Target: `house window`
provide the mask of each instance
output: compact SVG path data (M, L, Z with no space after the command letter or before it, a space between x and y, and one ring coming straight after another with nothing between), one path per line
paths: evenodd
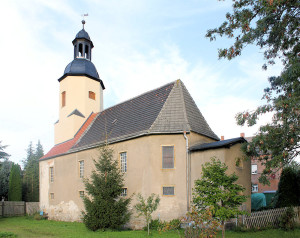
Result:
M253 184L252 187L252 192L258 192L258 185L257 184Z
M50 193L50 199L54 199L54 193Z
M50 182L54 182L54 168L52 167L50 167L49 174Z
M79 191L79 194L80 198L84 198L84 191Z
M122 188L121 196L123 197L127 196L127 188Z
M165 169L173 169L174 167L174 146L162 146L162 168Z
M257 174L257 164L252 164L251 167L251 173L253 174Z
M121 172L125 172L123 173L127 172L127 154L126 152L122 152L121 154L120 152L120 160Z
M83 178L84 176L84 161L82 160L83 161L79 161L79 174L80 178Z
M62 105L63 108L66 104L66 93L64 90L61 95Z
M163 187L163 195L172 195L170 196L175 195L175 191L174 186L165 186L167 187Z
M95 93L91 91L89 91L89 98L95 100Z

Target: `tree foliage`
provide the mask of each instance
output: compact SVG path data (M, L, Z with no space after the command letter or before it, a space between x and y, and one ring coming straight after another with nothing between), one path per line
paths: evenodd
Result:
M195 184L193 192L193 203L200 213L205 213L207 208L208 207L212 207L213 216L217 218L221 222L223 229L222 234L225 235L225 229L224 222L229 219L234 217L239 214L244 214L244 211L239 210L239 208L248 198L244 195L239 194L245 190L241 185L235 184L239 177L234 174L228 175L227 176L226 172L228 168L225 164L213 157L210 162L205 163L205 165L202 165L202 175L201 179L195 180Z
M300 72L300 49L299 38L300 2L297 0L263 0L259 1L239 0L233 2L233 13L226 13L226 19L220 27L214 29L208 30L206 37L215 40L217 35L234 39L234 44L228 48L223 49L219 49L219 58L224 58L231 59L240 55L243 49L250 44L256 44L259 48L263 50L266 63L262 66L266 70L268 64L273 65L276 59L281 59L283 63L283 68L280 75L269 78L270 86L265 89L263 97L266 101L265 105L259 106L255 111L246 111L239 113L236 117L238 124L251 126L257 123L257 119L262 115L268 112L273 112L272 122L260 127L259 131L248 146L244 146L243 151L250 157L254 156L259 158L265 168L259 182L268 183L267 179L274 168L280 168L289 163L300 154L300 137L300 84L299 80Z
M121 197L122 190L124 186L124 178L118 166L118 161L113 159L113 150L106 145L99 149L99 156L98 161L94 160L96 170L92 172L91 178L84 180L85 188L88 196L84 196L83 200L85 207L85 212L83 212L83 221L87 228L94 231L107 228L118 229L129 221L130 215L128 208L131 198L127 198Z
M8 200L11 201L22 201L22 184L21 173L21 169L19 165L17 164L13 164L11 168L11 170L9 178L9 183Z
M3 196L4 199L6 199L8 198L9 184L9 177L12 165L12 162L7 159L2 162L1 161L0 174L0 198L1 200Z
M137 195L138 203L134 206L138 213L138 216L144 216L145 219L147 224L148 231L148 235L150 234L149 227L149 225L152 219L152 214L157 208L159 204L160 200L159 196L153 193L146 199L144 199L142 195L140 193Z
M34 150L33 146L31 141L27 149L27 154L26 158L23 162L24 167L23 186L23 200L29 202L38 202L39 200L39 160L44 154L43 148L40 142L39 140Z
M282 207L296 206L300 206L300 170L290 166L288 166L283 169L281 174L277 192L276 191L274 202L275 207L279 208Z
M8 159L10 155L4 151L7 146L8 145L2 145L2 141L0 141L0 160L3 159L5 160Z

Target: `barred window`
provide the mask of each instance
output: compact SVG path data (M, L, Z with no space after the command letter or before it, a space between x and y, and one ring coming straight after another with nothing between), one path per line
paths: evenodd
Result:
M51 167L50 166L49 175L50 182L54 182L54 169L55 168Z
M123 197L127 196L127 188L122 188L121 196Z
M121 154L120 152L120 160L121 172L127 172L127 154L126 152L122 152Z
M163 146L162 149L162 168L165 169L170 169L174 168L174 146Z
M167 187L163 187L163 195L175 195L174 186L165 186Z
M80 178L83 178L84 176L84 161L82 160L83 161L79 161L79 172Z
M253 184L252 187L252 192L258 192L258 185L257 184Z
M84 191L79 191L79 195L81 199L82 198L84 197Z

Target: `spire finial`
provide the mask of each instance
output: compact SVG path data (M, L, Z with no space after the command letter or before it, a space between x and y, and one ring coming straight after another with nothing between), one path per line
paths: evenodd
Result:
M83 24L83 28L84 30L84 26L85 22L84 17L87 17L88 15L88 13L80 15L83 17L82 24Z

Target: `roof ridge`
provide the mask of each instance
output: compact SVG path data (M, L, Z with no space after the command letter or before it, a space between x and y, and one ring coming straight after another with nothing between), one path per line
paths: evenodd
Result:
M99 113L105 112L105 111L114 107L125 103L132 100L147 94L157 90L166 86L169 85L176 84L174 83L178 80L173 81L171 82L156 88L151 90L147 91L146 92L131 98L126 100L114 105L109 107Z
M185 98L183 94L183 90L182 86L184 86L184 83L180 80L179 80L180 82L179 87L180 85L180 90L181 94L180 94L182 98L182 101L184 109L183 113L187 124L188 130L191 131L191 126L189 122L186 110L186 105Z

